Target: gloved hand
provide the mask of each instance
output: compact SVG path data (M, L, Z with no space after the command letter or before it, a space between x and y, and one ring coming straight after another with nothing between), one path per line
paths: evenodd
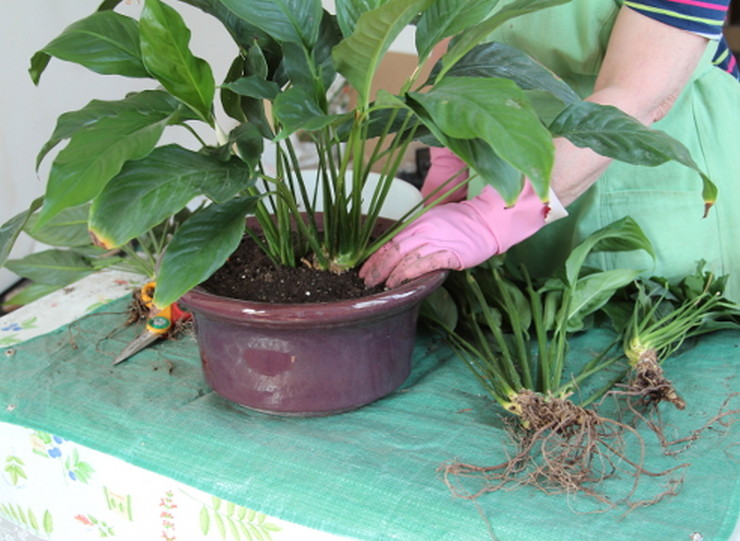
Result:
M503 253L515 244L531 236L548 222L551 206L554 210L550 218L555 219L567 214L551 191L550 204L542 203L530 183L526 181L522 192L514 205L507 208L505 201L491 186L486 186L479 195L468 201L445 204L432 208L408 226L369 258L360 270L360 277L371 287L383 282L390 288L437 269L463 270L479 264L496 254Z
M435 195L435 199L454 187L465 181L468 177L467 164L451 151L446 148L430 147L430 166L420 192L425 198L442 185L457 173L463 170L459 175L447 184ZM460 201L467 197L467 184L457 189L445 198L441 203L446 203Z

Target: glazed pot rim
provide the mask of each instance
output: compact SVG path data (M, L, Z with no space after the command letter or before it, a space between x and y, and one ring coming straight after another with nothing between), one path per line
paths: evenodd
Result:
M442 284L448 274L448 270L435 270L391 289L362 297L331 302L287 303L276 303L249 301L217 295L197 286L183 296L180 302L186 308L197 312L207 317L224 321L242 322L247 317L254 323L263 322L267 324L287 324L299 322L314 322L319 318L326 324L334 322L338 324L350 323L359 319L371 319L375 317L386 317L405 309L411 304L419 302Z

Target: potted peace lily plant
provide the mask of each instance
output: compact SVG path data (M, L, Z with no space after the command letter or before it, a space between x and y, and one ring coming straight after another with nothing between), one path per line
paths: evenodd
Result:
M78 240L59 253L90 269L126 262L156 281L155 306L162 307L180 300L194 312L205 376L217 392L248 407L283 414L322 414L350 409L377 399L398 387L407 377L419 302L445 278L440 271L391 290L335 303L280 304L254 303L216 295L200 286L230 259L248 237L278 266L315 268L339 275L359 266L371 253L424 210L418 204L391 226L378 227L378 217L404 153L412 141L451 148L509 201L515 201L525 175L544 200L547 196L556 135L615 158L651 166L673 158L695 168L682 146L662 133L648 130L615 109L583 102L566 84L518 50L485 41L490 32L512 17L566 2L562 0L513 1L500 8L496 0L337 0L331 13L317 0L181 0L217 18L239 49L224 82L217 86L210 64L189 50L190 31L171 1L144 0L138 20L113 11L121 0L105 0L95 13L71 25L32 58L30 73L37 83L51 57L76 62L96 72L153 80L153 88L130 93L118 101L93 101L78 111L63 114L38 160L66 140L52 162L45 195L1 228L2 263L21 230L42 237L70 215L81 216L95 247ZM418 64L399 91L371 91L381 62L400 31L414 24ZM302 171L294 149L296 134L315 147L316 172ZM200 149L160 143L163 132L174 126L189 129ZM546 95L561 108L560 116L546 125L527 94ZM351 88L354 96L350 109L333 112L329 98L339 79ZM438 44L452 36L450 46L431 72L422 70ZM216 134L216 143L207 143L197 125ZM714 197L713 184L704 176L706 200ZM424 203L426 207L443 198L443 189Z

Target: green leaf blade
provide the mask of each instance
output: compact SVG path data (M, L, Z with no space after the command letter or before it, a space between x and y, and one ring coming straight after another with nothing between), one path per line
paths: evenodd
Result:
M11 218L0 226L0 266L3 266L10 254L11 250L17 239L26 226L33 213L43 206L43 198L39 197L32 202L29 208L19 213Z
M56 286L64 286L76 281L90 273L94 269L85 258L72 250L47 250L31 254L21 259L7 261L6 267L20 276L41 284Z
M409 93L410 97L421 105L444 134L459 139L482 139L504 160L529 177L539 194L546 195L554 154L554 148L550 134L541 124L533 108L522 91L511 81L504 79L488 79L469 77L450 77L441 81L428 93Z
M196 196L204 194L217 201L225 201L252 184L245 166L237 161L223 162L203 154L195 153L173 144L156 149L146 158L126 164L120 174L110 181L93 203L90 214L90 230L100 244L108 248L118 247L146 232L183 208Z
M65 208L78 205L90 200L96 196L113 176L117 174L127 160L142 158L150 152L159 139L167 121L163 119L152 119L136 118L132 116L122 123L120 119L105 119L96 124L94 128L78 133L60 153L52 166L47 187L45 204L39 216L37 226L41 226L49 219Z
M33 57L29 71L35 83L38 83L42 72L48 62L47 54L66 61L77 63L100 74L116 74L130 77L145 78L150 76L141 59L138 24L135 20L112 11L101 11L93 14L72 24Z
M158 0L146 0L140 19L141 47L143 62L149 72L171 93L197 113L201 119L213 125L212 108L215 92L215 80L209 64L205 60L195 57L189 48L191 34L178 12Z
M313 46L318 38L323 9L320 0L254 0L247 2L240 0L223 0L222 3L236 15L256 26L279 41L300 43L308 47Z
M163 307L175 302L185 293L206 279L225 262L228 256L236 249L244 233L246 215L254 209L258 198L250 196L231 200L223 204L212 205L195 214L178 229L166 251L158 276L154 302L156 306Z
M428 9L424 11L417 25L416 38L416 46L420 58L426 58L438 42L486 19L500 0L438 0Z
M477 46L464 56L446 73L446 77L492 77L505 78L513 81L521 88L525 90L541 90L550 94L566 104L580 102L581 99L570 86L548 69L534 60L519 49L501 43L493 42ZM437 70L433 70L429 78L434 79Z
M359 18L354 33L334 47L332 55L338 72L343 75L358 93L360 104L369 104L371 83L385 53L404 27L410 23L419 11L427 7L432 0L390 0L377 9L363 13Z

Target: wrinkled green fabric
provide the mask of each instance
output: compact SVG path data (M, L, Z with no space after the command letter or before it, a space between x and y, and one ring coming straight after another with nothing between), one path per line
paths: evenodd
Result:
M48 335L0 351L0 420L50 432L264 513L310 527L363 540L480 540L490 538L484 515L500 541L565 541L657 539L687 539L692 532L701 532L705 539L720 540L729 538L740 509L736 425L715 423L678 456L665 456L651 430L640 427L646 446L645 468L654 472L690 462L674 475L642 479L635 498L649 498L664 490L671 479L684 478L680 493L653 506L636 509L623 518L625 506L601 513L590 513L603 508L584 496L547 495L528 487L483 495L474 503L453 496L436 470L451 459L483 466L498 463L511 451L499 407L491 402L462 363L448 349L423 332L414 354L414 370L404 386L388 397L354 412L323 418L279 418L251 412L227 402L208 389L201 375L196 344L191 337L156 344L123 364L112 368L113 358L138 329L119 330L110 337L106 336L120 325L127 300L123 298L99 312ZM668 361L665 366L688 405L685 411L662 407L668 438L688 437L715 416L737 385L740 332L724 332L705 337ZM610 334L592 330L571 343L570 359L589 359L611 340ZM634 479L622 473L603 486L615 500L626 495ZM725 409L738 409L736 398Z
M615 162L587 193L569 208L570 216L545 228L532 238L511 249L509 259L523 261L537 275L549 275L578 244L592 232L629 214L641 225L656 249L656 261L643 252L600 253L591 257L590 263L601 268L633 268L671 279L682 277L693 272L699 260L706 260L708 270L730 276L726 293L729 298L740 302L740 215L737 211L740 200L740 85L734 77L711 65L716 43L710 43L690 82L669 113L651 127L664 131L684 144L697 164L719 188L718 201L707 218L703 218L702 181L696 171L674 162L655 167L644 167ZM566 4L518 17L504 24L490 38L520 48L559 75L584 98L590 94L604 55L614 20L622 2L617 0L574 0ZM471 192L476 193L481 188L473 186Z

